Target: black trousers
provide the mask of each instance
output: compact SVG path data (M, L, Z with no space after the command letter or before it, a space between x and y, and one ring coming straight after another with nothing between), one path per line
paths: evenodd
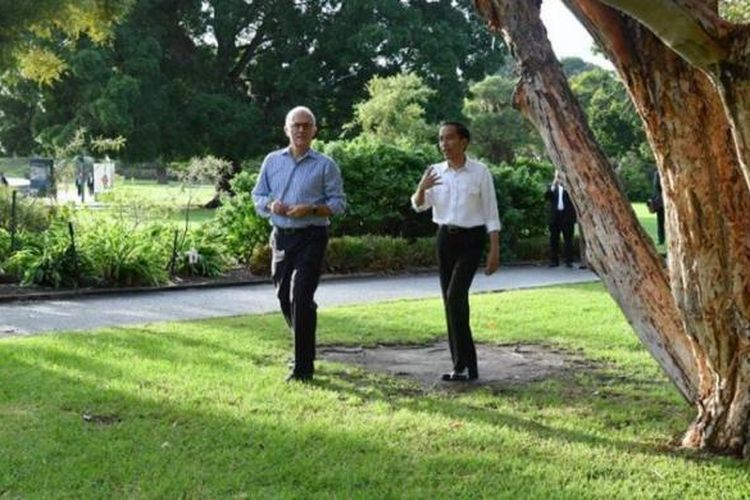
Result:
M466 229L460 229L441 226L437 234L437 251L441 288L454 371L460 372L467 368L473 372L477 372L477 358L470 323L469 289L477 270L486 239L486 227L482 226Z
M550 264L559 264L560 242L560 236L562 233L564 248L564 253L563 257L566 264L571 264L573 261L573 239L575 226L575 222L561 212L557 212L553 217L549 224L550 238Z
M664 208L662 207L655 210L657 221L657 236L659 244L665 244L665 215Z
M271 235L272 261L272 277L283 316L294 335L294 375L313 375L314 369L316 328L317 324L317 306L314 300L314 295L319 283L323 259L328 241L328 229L323 226L312 226L302 229L288 230L275 227Z

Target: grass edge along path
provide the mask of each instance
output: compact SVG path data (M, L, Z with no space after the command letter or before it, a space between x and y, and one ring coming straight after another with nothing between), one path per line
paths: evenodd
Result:
M526 385L461 391L426 392L409 380L369 373L353 366L321 362L312 385L283 383L291 341L278 314L119 328L0 341L0 498L82 497L87 498L237 497L441 498L460 497L511 498L702 498L715 492L723 498L746 498L750 493L749 469L746 463L671 448L693 414L661 374L600 284L585 284L472 296L473 326L478 341L489 343L537 342L579 352L598 367ZM319 344L422 343L445 337L441 303L434 299L323 309L319 319ZM436 376L449 365L435 367Z

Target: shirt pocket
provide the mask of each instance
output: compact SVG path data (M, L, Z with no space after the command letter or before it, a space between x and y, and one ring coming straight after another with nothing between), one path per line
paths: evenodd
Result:
M433 186L430 190L430 194L433 205L444 205L448 203L450 198L450 194L448 186L443 184Z
M457 186L459 190L458 197L459 204L474 206L479 204L481 193L479 182L469 180L467 181L463 181Z

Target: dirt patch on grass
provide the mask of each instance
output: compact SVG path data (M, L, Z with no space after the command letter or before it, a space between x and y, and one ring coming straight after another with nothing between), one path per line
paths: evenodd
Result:
M372 372L415 379L426 389L444 388L461 390L486 385L504 387L529 383L575 371L594 369L596 363L585 359L581 354L543 345L529 344L496 345L488 344L476 344L479 367L479 379L471 382L443 382L440 378L441 374L451 370L451 356L447 342L438 342L427 345L380 345L371 348L332 346L319 348L318 355L322 360L358 365Z

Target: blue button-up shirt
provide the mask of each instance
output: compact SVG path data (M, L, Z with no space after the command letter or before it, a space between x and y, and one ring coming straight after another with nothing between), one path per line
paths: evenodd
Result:
M253 201L258 214L264 217L269 217L272 224L279 227L288 228L303 227L313 225L325 226L329 224L328 218L320 216L290 217L270 213L269 206L270 202L278 200L287 205L304 204L327 205L334 214L343 213L346 202L340 170L332 159L311 149L299 159L295 160L289 147L269 153L264 160L255 186L252 192Z

